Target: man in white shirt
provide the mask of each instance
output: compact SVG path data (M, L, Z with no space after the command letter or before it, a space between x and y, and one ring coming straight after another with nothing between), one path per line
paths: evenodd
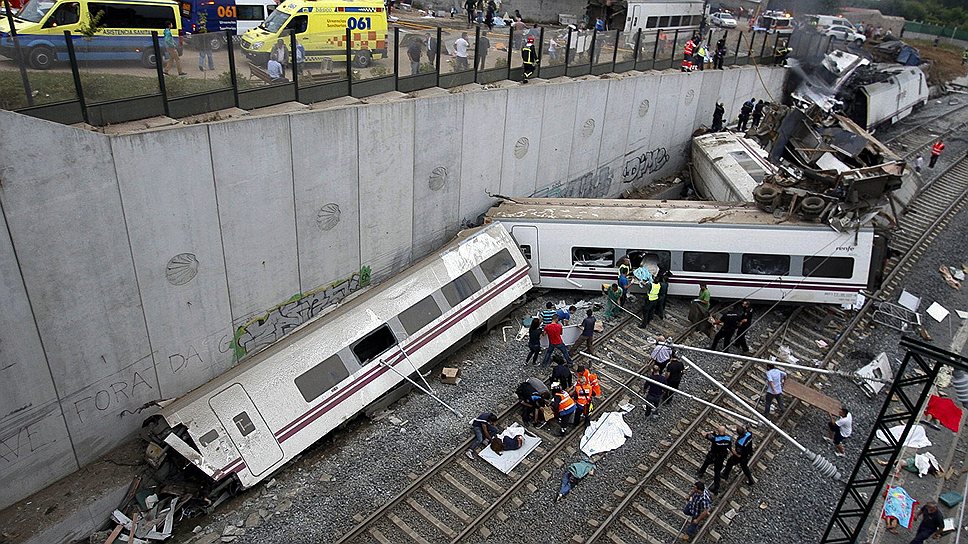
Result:
M782 413L785 409L785 403L782 395L783 391L783 385L787 374L772 364L768 364L766 375L767 388L765 400L765 416L769 417L773 401L777 400L779 404L779 408Z
M283 66L274 58L270 58L267 65L267 72L270 78L271 82L276 83L285 81L283 74Z
M465 71L469 69L468 58L468 53L469 43L467 39L468 36L466 32L463 32L460 37L454 43L456 62L456 67L457 71Z
M828 423L829 438L825 438L829 441L832 441L835 447L835 455L841 457L845 457L845 450L842 442L852 434L852 416L846 407L842 407L839 416L834 414L830 414L830 423Z

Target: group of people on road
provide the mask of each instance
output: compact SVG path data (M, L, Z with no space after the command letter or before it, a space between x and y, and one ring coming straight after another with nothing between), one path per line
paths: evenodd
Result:
M713 69L724 70L724 61L727 53L725 37L719 39L716 44L715 49L710 54L710 48L704 43L701 34L695 34L685 43L683 51L683 59L681 65L681 70L685 72L692 71L704 71L705 66L708 62L712 64Z

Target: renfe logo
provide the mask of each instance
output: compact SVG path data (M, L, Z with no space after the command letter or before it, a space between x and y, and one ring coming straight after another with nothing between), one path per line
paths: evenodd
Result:
M856 246L850 245L848 246L838 246L835 250L835 251L842 252L851 252L855 250Z

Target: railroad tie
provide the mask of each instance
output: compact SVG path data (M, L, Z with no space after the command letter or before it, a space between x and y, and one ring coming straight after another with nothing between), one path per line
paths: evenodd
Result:
M620 537L613 532L609 531L606 536L615 544L627 544Z
M403 520L396 515L391 513L389 516L390 520L410 538L419 544L431 544L420 535Z
M637 537L643 541L648 542L651 544L664 544L663 542L656 539L654 537L624 516L620 518L620 522L635 533Z
M442 472L442 474L445 479L454 487L479 506L485 508L489 506L489 502L482 498L458 480L448 472L446 471Z
M681 513L680 509L676 506L673 505L650 489L645 489L646 495L653 501L668 510L675 513L674 516L681 519L681 521L685 521L685 515Z
M421 504L411 497L408 497L406 501L412 508L415 511L428 521L449 538L453 539L458 534L448 527L435 516L424 508Z
M504 492L504 488L495 483L492 479L488 478L480 473L480 472L464 459L460 459L459 462L460 466L468 473L492 490L499 494Z
M679 532L679 527L674 527L655 513L637 502L633 502L632 506L636 511L658 527L671 534L675 534ZM663 516L667 513L663 512Z
M375 540L381 544L394 544L387 538L376 528L369 528L368 532Z
M470 516L448 499L442 495L434 488L428 485L424 489L428 494L449 511L460 519L465 524L470 522L471 518Z
M688 500L690 494L685 491L679 486L671 482L663 476L659 474L656 478L657 481L661 483L668 488L668 490L674 493L679 496L683 501Z

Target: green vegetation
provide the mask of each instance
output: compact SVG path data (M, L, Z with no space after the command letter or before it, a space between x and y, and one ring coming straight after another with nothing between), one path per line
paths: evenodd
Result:
M853 0L848 4L857 7L878 9L885 15L901 16L910 21L919 21L951 28L956 27L965 28L968 24L968 9L966 9L964 0Z

